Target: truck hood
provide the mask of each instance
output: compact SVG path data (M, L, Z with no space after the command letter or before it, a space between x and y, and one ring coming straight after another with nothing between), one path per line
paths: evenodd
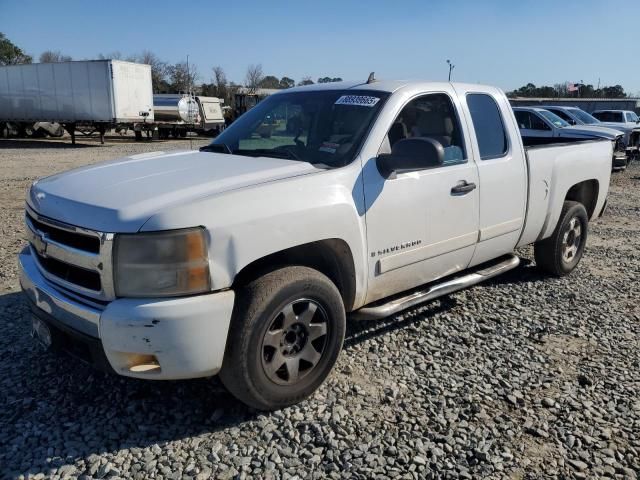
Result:
M568 126L560 129L561 136L570 137L602 138L613 140L618 137L622 136L623 132L608 128L599 126L585 125L577 125L575 126Z
M610 128L621 131L625 133L628 133L632 131L640 131L640 125L632 122L628 123L606 122L601 122L596 125L600 128L600 126Z
M80 168L39 180L33 184L27 197L28 204L39 214L65 223L103 232L136 232L153 215L167 208L187 203L194 200L250 186L320 171L307 162L263 157L250 157L198 151L154 152L136 155L117 160Z

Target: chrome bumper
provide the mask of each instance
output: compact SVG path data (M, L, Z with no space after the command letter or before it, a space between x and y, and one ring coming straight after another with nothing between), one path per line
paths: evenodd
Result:
M99 327L101 311L97 309L81 303L65 295L57 289L52 287L40 272L28 246L19 255L20 279L22 289L32 302L40 309L74 329L95 338L99 338Z

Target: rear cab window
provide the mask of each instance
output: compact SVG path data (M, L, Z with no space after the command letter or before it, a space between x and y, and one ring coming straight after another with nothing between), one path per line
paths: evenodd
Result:
M495 100L491 95L482 93L469 93L466 97L467 105L470 112L480 152L480 158L483 160L489 160L504 157L508 151L508 138L500 110Z

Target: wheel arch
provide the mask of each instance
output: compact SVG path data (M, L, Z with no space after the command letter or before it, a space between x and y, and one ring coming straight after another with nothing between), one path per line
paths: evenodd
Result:
M286 266L300 265L315 269L327 276L337 287L342 297L346 311L352 310L355 302L356 292L356 276L354 259L350 247L344 240L337 238L331 238L304 244L278 251L256 260L243 267L235 276L231 288L235 288L246 284L271 270Z
M570 188L565 196L565 201L568 200L579 202L583 205L587 211L589 220L593 218L598 200L599 190L599 182L595 179L581 181Z

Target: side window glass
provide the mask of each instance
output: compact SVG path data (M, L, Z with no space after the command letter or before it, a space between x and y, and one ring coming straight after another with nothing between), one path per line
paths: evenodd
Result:
M487 94L477 94L468 94L466 99L471 115L480 151L480 156L482 160L488 160L502 157L507 153L508 147L507 137L501 115L498 106L493 98Z
M537 130L550 130L550 128L541 118L534 114L531 114L532 120L532 129Z
M564 120L568 122L572 122L572 118L563 111L553 109L555 110L549 110Z
M524 111L516 111L514 112L519 129L523 130L524 129L531 129L531 117L529 113Z
M417 98L408 103L401 111L390 128L387 137L389 146L392 150L395 143L403 139L415 137L426 137L438 141L444 148L444 166L466 163L466 152L459 120L454 105L447 94L429 94Z

